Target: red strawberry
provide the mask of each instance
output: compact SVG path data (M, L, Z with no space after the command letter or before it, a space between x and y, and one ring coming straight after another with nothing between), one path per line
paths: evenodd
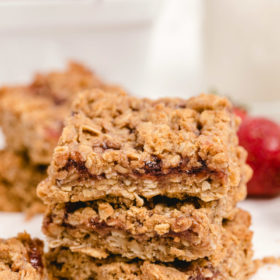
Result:
M244 108L240 107L234 107L233 111L235 111L233 112L243 120L243 118L244 120L247 115L247 112Z
M252 196L273 196L280 193L280 126L274 122L264 118L251 117L247 116L242 121L238 134L240 143L248 152L248 164L253 168L254 172L253 177L248 184L248 194Z

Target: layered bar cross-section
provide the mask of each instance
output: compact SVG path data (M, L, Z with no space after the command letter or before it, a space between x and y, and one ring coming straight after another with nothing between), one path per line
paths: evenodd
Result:
M238 201L246 195L246 186L242 185L233 193L222 199L206 203L199 199L191 198L182 201L163 197L155 197L150 201L146 201L144 205L140 207L129 204L125 204L123 200L119 201L115 198L85 202L79 202L50 205L44 219L43 230L49 242L49 246L53 248L61 246L68 247L74 252L83 252L95 258L105 258L112 254L117 254L129 259L138 258L143 260L169 262L176 260L190 261L212 255L222 244L221 240L223 232L222 223L223 219L232 217L236 211L235 206Z
M203 258L190 262L177 261L162 263L156 263L137 259L131 260L117 256L111 256L104 260L99 260L90 256L84 252L74 252L65 247L53 249L48 253L47 260L50 279L55 280L67 279L72 280L83 280L87 279L102 280L116 280L120 279L131 280L226 280L248 280L254 269L252 259L251 240L252 234L249 230L250 220L249 214L243 211L238 210L233 220L225 221L223 227L224 231L222 239L223 241L223 248L219 251L211 258Z
M242 179L246 156L239 156L245 152L239 145L236 133L238 126L238 120L232 110L231 104L224 98L212 95L201 95L187 100L175 99L161 99L157 100L141 99L129 96L120 90L91 90L80 95L74 103L72 114L67 121L58 145L55 149L52 162L49 171L49 178L39 185L38 191L41 197L47 202L87 201L91 200L102 199L108 196L120 197L131 200L136 200L141 204L142 199L150 199L155 196L165 196L171 198L183 199L189 196L197 197L204 201L216 200L226 195L231 188L238 188Z

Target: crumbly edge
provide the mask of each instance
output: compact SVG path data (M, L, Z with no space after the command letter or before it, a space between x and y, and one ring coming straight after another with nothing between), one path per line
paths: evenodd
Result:
M227 156L231 151L230 145L238 145L236 133L238 125L230 103L226 99L211 95L201 95L188 100L178 99L160 99L155 101L128 96L123 91L105 91L96 90L86 92L77 97L72 108L74 115L67 120L67 127L60 138L59 145L69 146L71 152L77 151L83 160L87 154L86 148L87 144L93 144L92 149L95 153L96 161L93 157L90 163L86 157L86 167L93 176L107 171L108 165L113 171L123 174L133 173L140 175L160 176L181 171L191 173L195 173L203 169L209 172L226 173L227 167L223 165L231 159ZM171 147L169 141L177 143ZM141 150L137 145L143 145ZM57 162L59 167L62 162ZM100 152L102 156L98 157Z
M85 92L78 97L73 108L72 116L68 119L59 143L54 152L53 158L49 173L51 184L63 189L68 189L79 184L84 185L100 184L105 179L111 186L118 185L126 189L138 187L147 197L160 189L164 190L160 194L176 197L174 193L188 192L189 195L199 196L205 200L217 199L227 192L229 185L235 186L239 185L240 175L238 156L236 150L239 149L236 132L238 123L227 100L210 95L202 95L189 100L172 99L155 101L133 98L120 91L106 92L96 90ZM201 116L198 124L193 127L194 120L192 114ZM174 114L174 120L169 120L169 114ZM142 146L142 150L137 146L139 141ZM146 185L150 187L146 190L142 190ZM197 126L203 126L198 130ZM149 128L144 127L149 124Z
M237 122L228 102L224 99L209 95L203 95L193 98L198 102L205 99L210 103L223 103L211 109L205 105L197 108L188 100L172 99L168 100L162 99L155 101L134 98L118 91L106 92L96 90L83 93L77 99L73 107L72 117L69 118L54 155L55 163L54 169L59 168L71 167L71 162L83 161L90 174L97 176L108 171L112 173L150 177L181 173L193 174L202 172L215 173L221 177L229 175L228 165L232 157L228 157L234 149L230 146L237 146L238 142L236 134Z
M141 205L141 197L148 199L159 195L182 200L189 196L197 197L205 201L217 200L223 197L237 187L231 185L227 188L221 186L216 182L212 182L210 186L201 178L195 183L191 185L190 176L185 176L186 182L184 181L178 182L179 177L175 177L173 182L164 179L161 183L148 180L135 180L132 184L127 182L127 178L123 177L123 181L119 178L115 179L111 178L102 178L82 181L75 178L75 174L73 174L72 181L64 185L53 184L50 177L40 183L37 189L38 196L46 203L56 203L82 201L87 201L100 199L104 199L108 196L121 197L125 200L138 201ZM246 183L250 179L252 172L249 166L244 163L246 159L247 154L245 150L241 148L237 151L239 158L238 168L240 171L240 175L239 184ZM207 184L207 188L204 188L205 183Z
M27 280L40 280L45 279L44 259L43 246L43 242L38 239L33 239L26 233L20 233L17 237L5 240L0 238L0 279L21 279L25 276ZM20 278L15 278L18 276Z
M178 203L172 206L168 206L163 204L158 204L152 208L131 206L133 207L128 208L102 201L90 203L70 203L66 205L61 205L51 206L43 224L43 231L48 237L50 247L67 246L75 247L77 250L86 251L94 257L106 257L110 252L112 253L125 255L129 258L141 257L138 254L143 254L143 259L156 260L166 260L168 257L170 262L175 258L190 260L208 255L216 248L220 233L219 228L222 218L217 216L213 209L197 209L190 203Z
M29 218L35 214L44 213L45 207L36 194L36 186L42 179L46 177L46 166L38 166L32 165L26 157L22 154L18 154L8 150L2 150L0 153L1 160L0 173L0 211L15 212L25 212Z
M179 182L175 182L181 179L178 177L174 177L174 181L166 180L160 182L148 180L129 180L125 177L116 179L110 178L104 178L89 180L74 180L66 184L62 185L54 183L49 178L43 181L38 185L37 192L39 197L46 203L58 202L56 203L71 201L85 201L101 199L105 198L107 195L114 196L119 196L129 200L134 201L141 197L149 199L159 195L182 200L189 196L197 197L205 201L215 200L223 197L227 192L230 186L227 187L214 182L210 184L205 181L205 189L202 181L200 180L192 181L187 175L185 179Z
M145 262L138 260L129 261L123 258L115 256L111 256L104 260L98 260L81 253L72 252L68 249L62 247L50 250L47 257L50 279L87 279L91 277L96 280L113 280L117 279L136 280L165 280L169 279L173 280L208 280L212 279L229 280L237 279L242 280L249 279L249 276L254 272L254 268L252 260L251 241L252 235L248 228L250 223L250 215L243 211L239 211L236 215L234 220L225 223L225 231L223 237L223 247L217 260L213 259L210 261L206 259L201 259L191 262L182 262L178 261L171 263L157 263Z
M211 255L219 246L222 229L220 224L224 218L232 218L236 211L235 207L237 202L244 198L246 194L246 185L244 184L223 199L206 203L198 199L190 198L184 201L162 197L156 197L151 201L145 201L144 206L135 206L121 199L109 197L105 200L49 205L43 224L43 231L48 236L50 247L68 246L79 251L87 251L91 256L105 258L109 253L120 254L129 258L139 257L150 260L172 261L176 258L187 261Z

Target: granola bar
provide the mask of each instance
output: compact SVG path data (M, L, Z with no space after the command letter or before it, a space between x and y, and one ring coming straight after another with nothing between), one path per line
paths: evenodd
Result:
M117 280L121 279L130 280L237 280L243 280L248 279L254 270L252 259L251 240L252 235L248 228L250 223L250 215L244 211L239 210L233 221L224 221L223 248L218 254L212 258L203 258L190 262L176 261L169 263L155 263L138 259L130 260L116 256L111 256L104 260L98 260L84 253L78 252L73 252L69 249L62 247L51 250L47 257L47 262L50 280L70 279L81 280L85 279L108 280Z
M40 181L46 176L46 170L51 158L51 155L61 133L65 116L69 113L71 103L80 90L96 87L107 87L104 83L99 80L92 72L85 67L77 63L72 62L65 71L59 72L53 72L46 74L37 74L30 85L7 87L0 88L0 121L6 140L6 144L5 151L0 153L1 158L0 175L0 211L27 211L30 215L42 212L44 208L40 200L37 198L35 188Z
M138 258L145 260L154 261L170 262L176 259L189 261L211 255L219 248L222 234L222 219L234 215L236 203L245 197L247 187L243 184L230 195L222 199L206 203L198 199L192 198L182 201L161 197L155 197L150 201L146 201L142 207L132 206L129 200L126 206L125 201L114 198L103 200L50 205L44 219L43 226L43 231L47 237L50 247L54 248L59 246L70 247L73 252L85 252L94 258L105 258L112 254L118 254L129 259Z
M6 240L0 239L0 280L42 280L46 279L46 273L44 267L43 246L43 242L37 239L31 239L27 233L21 233L15 238L8 239Z
M21 154L17 154L7 150L2 150L0 153L1 164L0 165L0 211L19 212L25 211L29 215L43 212L45 208L41 200L36 196L36 186L46 175L46 166L33 166L25 156Z
M40 164L49 164L53 150L61 133L63 126L63 120L68 114L70 105L79 91L83 89L106 86L92 72L80 64L74 63L70 63L66 71L62 72L52 72L45 75L38 74L30 85L22 86L6 87L0 88L0 122L5 136L8 149L19 152L25 151L33 163Z
M67 121L58 145L55 149L49 172L49 178L39 185L38 192L42 199L48 203L54 202L83 201L102 199L109 195L134 200L140 197L148 199L158 195L173 198L183 199L188 196L194 196L206 201L218 199L226 195L230 188L236 188L242 179L246 158L244 150L239 146L236 132L239 122L232 110L232 106L226 99L213 95L201 95L187 100L177 99L161 99L153 101L148 99L140 99L129 96L121 90L110 90L104 91L96 89L84 92L75 101L72 110L72 114Z

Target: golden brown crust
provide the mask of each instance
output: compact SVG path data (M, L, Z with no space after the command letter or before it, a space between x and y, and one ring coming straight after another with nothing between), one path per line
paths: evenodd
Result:
M225 99L212 95L201 95L190 100L172 99L162 99L154 101L130 97L120 90L93 90L85 92L78 97L74 103L72 116L68 120L58 145L55 150L49 173L49 179L41 184L38 189L39 195L46 201L54 201L59 202L100 199L107 195L120 196L134 200L135 194L148 198L159 195L182 199L186 196L195 196L207 201L218 199L225 195L231 187L238 187L242 176L241 170L245 165L245 159L240 160L238 153L242 148L238 147L236 132L238 122L233 113L230 103Z

